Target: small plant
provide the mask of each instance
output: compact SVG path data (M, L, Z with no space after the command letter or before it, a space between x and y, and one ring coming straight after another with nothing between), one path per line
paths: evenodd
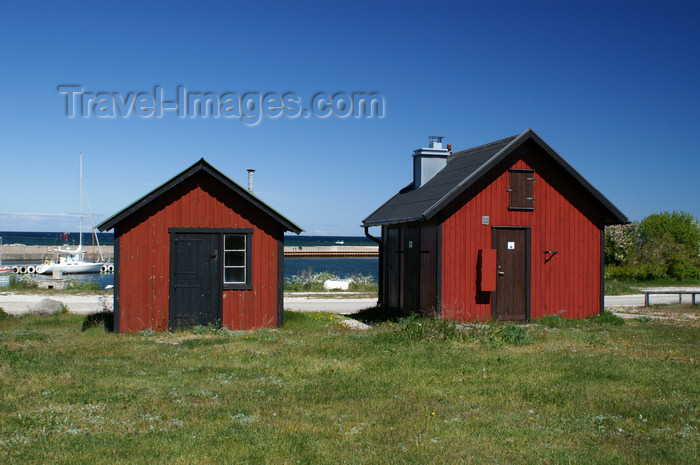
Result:
M98 291L102 290L101 286L97 283L93 282L70 282L66 288L66 290L75 291Z
M408 340L427 340L431 341L440 340L460 340L464 339L464 334L457 326L456 322L448 319L427 317L416 313L405 318L401 322L402 333Z
M625 324L625 320L617 315L610 311L606 310L603 313L586 318L586 321L592 324L601 325L610 325L617 326Z
M8 313L3 309L5 308L0 307L0 320L13 317L12 316L12 315Z
M14 275L10 277L10 289L14 290L23 289L35 289L39 287L33 275L26 274L24 275Z
M535 342L534 337L528 333L527 328L524 326L508 323L501 326L496 330L496 334L504 343L514 345L527 345Z
M377 286L372 276L366 276L358 274L341 277L328 272L314 273L308 271L301 274L285 278L284 290L290 292L320 292L325 291L323 283L328 280L340 280L344 279L350 281L349 291L377 291Z

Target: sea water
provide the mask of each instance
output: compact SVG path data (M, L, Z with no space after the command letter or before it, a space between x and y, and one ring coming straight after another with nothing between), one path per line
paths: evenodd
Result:
M342 279L354 276L372 277L375 283L378 278L378 257L335 257L331 258L284 258L284 274L285 278L302 275L307 276L319 273L330 273ZM55 246L66 244L73 246L79 244L79 233L39 232L0 232L3 246L15 243L26 245ZM284 246L310 247L315 246L373 246L375 242L363 236L303 236L285 235L284 240ZM96 282L102 287L114 284L114 275L109 273L69 275L72 282ZM99 233L98 238L101 245L114 245L114 233ZM83 244L92 247L91 233L83 233Z

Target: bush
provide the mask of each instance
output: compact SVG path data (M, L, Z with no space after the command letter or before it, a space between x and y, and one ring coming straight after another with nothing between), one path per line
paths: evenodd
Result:
M416 341L421 340L427 340L431 341L438 340L460 340L464 338L464 334L458 329L455 321L449 319L425 317L415 313L402 320L401 329L403 335L410 340Z
M605 263L610 264L619 265L626 262L630 256L634 254L638 245L638 234L637 232L639 224L637 222L624 225L613 225L605 228Z
M508 323L501 326L497 329L496 333L504 343L515 345L526 345L534 343L534 337L528 333L527 328L524 326L517 325L510 323Z
M617 326L625 324L625 320L611 312L606 310L603 313L586 318L586 321L592 324L601 325L608 325Z
M673 211L649 215L638 224L607 227L605 233L605 246L606 278L610 279L639 281L666 278L685 280L700 278L700 227L695 217L689 213Z

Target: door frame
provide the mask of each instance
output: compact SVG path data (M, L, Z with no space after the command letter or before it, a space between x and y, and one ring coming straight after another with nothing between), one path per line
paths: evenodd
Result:
M526 263L526 321L530 321L531 315L531 226L492 226L492 248L497 250L497 234L498 230L505 230L510 229L525 230L526 236L526 253L525 257ZM492 308L492 318L494 321L498 319L497 304L496 296L498 291L496 289L491 296Z
M217 307L216 312L219 321L223 324L223 301L222 297L223 291L223 253L222 234L227 229L211 228L176 228L168 228L168 232L170 236L170 245L168 269L169 288L168 303L168 328L172 329L172 321L171 317L174 303L172 299L175 289L174 269L173 265L176 258L175 250L176 251L175 243L177 234L191 234L214 235L218 236L217 244L218 244L217 254L220 258L221 267L217 265L217 272L218 278L214 290L216 297L216 303Z

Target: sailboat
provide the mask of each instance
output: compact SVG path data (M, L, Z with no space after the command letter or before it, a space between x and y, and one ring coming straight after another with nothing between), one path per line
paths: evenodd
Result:
M57 247L52 249L56 256L52 259L47 259L41 264L36 267L36 274L51 274L55 271L59 271L65 274L90 273L99 273L107 263L104 260L91 262L86 260L86 256L87 252L83 250L82 241L83 207L83 191L84 193L82 162L82 152L80 155L80 221L79 244L77 248L73 249ZM99 249L101 258L102 258L101 248Z

